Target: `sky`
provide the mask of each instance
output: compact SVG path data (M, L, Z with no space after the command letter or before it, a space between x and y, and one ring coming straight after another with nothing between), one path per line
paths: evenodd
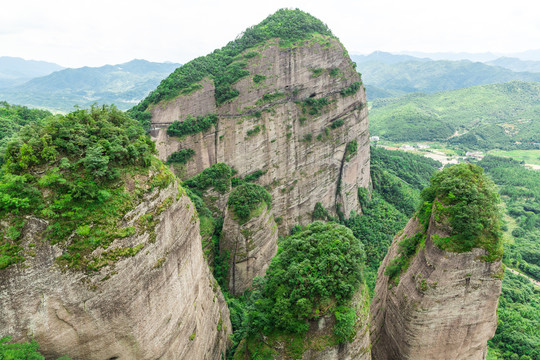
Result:
M392 52L412 51L429 52L489 52L505 54L540 48L540 0L456 0L448 1L426 0L333 0L283 1L231 0L227 1L207 0L154 0L150 1L126 0L5 0L0 10L0 56L11 56L53 62L66 67L98 66L123 63L136 58L160 62L167 61L185 63L194 58L208 53L232 40L246 28L256 24L280 8L299 8L317 17L326 23L352 54L367 54L376 50Z

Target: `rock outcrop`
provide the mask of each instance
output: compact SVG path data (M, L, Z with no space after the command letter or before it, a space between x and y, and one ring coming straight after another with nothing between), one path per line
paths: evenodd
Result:
M482 248L474 248L471 252L455 253L442 250L433 243L434 236L444 237L449 235L435 222L432 215L427 232L415 217L409 221L402 234L396 236L377 274L377 282L371 308L371 332L372 354L374 360L393 359L486 359L487 342L495 333L497 326L496 311L501 288L502 261L482 261L487 252ZM425 235L425 246L420 245L416 253L410 261L408 269L399 276L398 285L384 273L391 261L398 256L400 242L407 237L412 237L419 233Z
M246 222L241 222L238 218L234 216L231 210L226 211L220 244L220 252L228 252L229 266L229 276L228 287L232 294L237 295L241 295L245 290L250 289L254 276L264 276L265 272L277 250L278 231L272 212L265 203L261 203L255 214Z
M29 242L36 244L34 257L29 257L26 261L3 270L0 279L0 336L12 336L14 341L37 340L41 351L48 359L66 355L74 359L220 359L225 352L231 328L228 309L219 287L209 271L202 254L198 220L194 207L182 189L174 181L166 188L147 193L139 204L123 218L121 227L137 227L152 214L153 225L131 236L115 240L107 250L111 254L114 249L132 249L131 257L110 257L106 265L90 273L61 268L54 260L62 254L61 248L38 239L47 225L45 221L30 217L23 231L23 246ZM97 249L94 255L106 257L103 249Z
M334 215L340 211L346 218L351 211L361 211L357 196L357 188L369 186L369 148L368 117L365 92L359 76L345 49L336 38L315 34L311 39L302 41L290 47L281 47L278 38L245 51L240 58L249 74L231 86L240 93L237 97L218 106L214 97L215 90L213 82L207 78L200 82L199 88L191 93L178 95L175 99L150 105L153 138L156 142L160 159L165 160L173 153L182 149L192 149L196 154L184 166L180 175L185 178L195 175L214 163L223 162L236 169L241 177L260 169L267 172L257 181L269 188L273 199L273 213L281 219L279 227L282 234L295 224L311 223L311 213L318 201ZM167 136L166 127L176 120L183 121L189 116L204 116L211 113L218 113L218 123L207 131L179 138Z
M324 343L324 338L331 334L333 326L335 323L335 318L331 315L323 317L317 322L313 323L307 336L313 347L306 350L302 355L302 360L371 360L369 324L369 292L364 285L354 296L351 304L356 310L356 327L357 331L354 339L350 342L338 345L331 345L321 349L321 343Z

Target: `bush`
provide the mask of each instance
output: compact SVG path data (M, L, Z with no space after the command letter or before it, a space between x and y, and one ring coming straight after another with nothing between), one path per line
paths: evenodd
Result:
M218 192L223 194L229 190L231 181L232 171L230 167L223 163L216 163L197 175L183 182L183 185L193 189L197 189L203 191L213 187Z
M361 242L355 238L350 230L343 226L333 223L314 222L281 241L277 254L272 260L264 279L254 284L254 290L251 298L249 326L252 335L259 333L269 334L276 330L288 333L303 334L309 329L308 320L316 319L330 312L335 314L337 322L334 332L339 342L348 341L353 333L355 319L354 310L348 306L354 292L358 290L362 282L362 267L365 257ZM335 303L335 307L329 306Z
M195 134L200 132L204 132L208 130L217 123L218 118L216 114L209 114L205 116L199 116L195 118L191 116L187 116L186 120L182 122L178 121L173 122L167 129L167 133L169 136L173 136L182 137L180 136Z
M173 153L168 157L167 162L168 164L175 163L184 164L188 162L195 154L195 150L188 148L186 149L182 149L179 151Z
M419 212L419 218L426 228L432 215L447 223L450 227L451 235L449 241L444 242L443 250L461 252L471 251L475 247L483 248L488 251L490 260L499 260L502 256L502 242L499 228L500 224L499 196L492 181L484 175L482 167L471 164L459 164L447 168L435 174L431 179L431 185L421 192L423 204Z
M350 87L345 88L340 91L340 94L344 97L348 96L353 95L359 90L362 84L359 82L354 82L354 83L349 86Z
M233 211L235 215L239 218L241 222L246 222L251 216L252 211L258 208L264 202L268 208L271 208L272 199L270 194L266 190L265 188L257 184L246 182L236 187L231 193L229 197L228 204L229 209Z

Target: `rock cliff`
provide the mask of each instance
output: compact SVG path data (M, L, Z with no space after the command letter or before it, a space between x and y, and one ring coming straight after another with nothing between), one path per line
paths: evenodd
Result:
M356 314L356 334L351 342L323 347L325 337L329 336L332 332L332 328L336 319L332 316L326 316L322 318L317 322L313 323L307 336L313 347L306 350L302 355L301 360L371 360L369 324L369 293L366 287L362 287L354 296L351 305L355 308Z
M361 212L357 197L357 187L367 187L369 183L369 151L368 118L365 93L359 75L341 43L333 37L315 34L310 39L299 41L289 46L281 46L280 39L272 39L243 52L233 64L239 63L248 74L231 85L239 96L218 105L215 98L216 87L207 77L200 82L193 92L179 95L173 99L149 105L148 110L151 114L152 128L151 134L157 145L160 159L165 160L173 153L183 149L192 149L196 153L178 172L180 176L190 177L217 162L223 162L236 169L241 177L260 169L267 172L258 180L260 184L269 187L272 195L274 215L281 219L279 227L282 232L298 223L306 224L311 221L311 213L318 201L334 214L339 211L346 217L353 211ZM183 121L189 117L205 116L215 112L218 117L217 123L208 130L178 138L167 135L166 127L175 121Z
M257 213L245 223L238 220L230 210L226 211L220 244L220 251L224 252L228 252L229 268L229 280L228 287L232 294L237 295L241 295L245 290L250 289L254 276L264 276L267 268L271 260L277 251L277 241L278 237L277 226L274 220L273 214L266 204L262 203L256 211Z
M173 181L168 187L148 192L137 206L124 216L118 228L134 226L140 230L134 235L115 240L106 250L99 248L92 255L104 261L96 271L90 273L68 270L54 261L63 253L61 247L40 240L41 234L47 225L46 221L30 216L23 230L22 245L36 244L34 257L29 257L26 261L3 270L0 279L0 336L12 336L15 341L34 339L40 344L40 350L48 359L66 355L74 359L219 359L225 353L231 327L227 305L203 258L198 220L194 207L182 189ZM118 250L123 252L130 250L130 256L111 256Z
M448 219L452 214L452 206L461 212L479 209L481 217L497 207L495 203L489 205L479 204L491 191L489 186L481 187L490 182L482 177L481 168L475 175L468 178L466 171L476 168L467 165L454 166L454 174L464 170L453 178L447 177L439 183L441 188L453 183L459 184L461 189L471 188L461 192L475 194L473 199L458 193L459 189L445 193L430 189L423 193L424 199L429 206L433 200L433 208L426 224L421 219L422 211L406 225L402 233L396 236L378 272L374 296L371 306L371 339L373 359L486 359L487 342L495 333L497 326L496 310L501 289L502 266L501 253L493 252L499 244L497 239L498 217L493 218L494 228L480 227L482 233L491 232L494 237L478 235L481 240L468 251L451 251L450 246L463 246L456 239L455 229L459 224ZM479 220L464 216L460 220L466 219L470 223ZM433 179L442 179L445 172L452 173L445 170ZM461 203L466 203L467 208L461 208L456 199ZM396 266L401 258L401 273ZM429 200L429 192L435 198ZM483 224L491 223L491 218Z

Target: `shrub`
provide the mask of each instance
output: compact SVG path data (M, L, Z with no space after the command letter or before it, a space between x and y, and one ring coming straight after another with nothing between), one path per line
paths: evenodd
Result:
M253 76L253 82L256 83L261 83L259 82L264 81L266 80L266 76L261 75L259 74L255 74L257 75Z
M186 164L195 154L195 150L188 148L186 149L182 149L179 151L172 153L167 160L167 164L174 163Z
M330 104L329 100L325 97L317 99L315 98L309 98L305 99L302 103L302 113L308 113L313 116L320 115L320 112L324 106L326 106Z
M298 230L294 234L282 240L279 246L278 253L273 259L262 281L254 282L254 288L250 301L252 303L249 317L250 333L255 334L261 332L268 335L276 330L296 334L304 334L309 326L307 321L334 311L337 321L334 332L339 342L349 341L354 330L354 310L348 306L352 296L359 288L362 282L362 267L365 257L361 242L353 236L352 232L344 226L333 223L326 224L318 221ZM336 304L331 309L329 304Z
M344 97L348 96L353 95L359 90L362 84L360 83L362 82L354 82L354 83L349 86L350 87L345 88L340 91L340 94Z
M246 182L236 187L231 193L229 197L228 204L229 209L233 211L235 215L239 218L241 222L246 222L250 218L252 211L258 208L264 202L268 208L271 208L272 199L270 194L266 190L265 188L257 184Z
M186 135L197 134L195 133L203 132L208 130L217 123L218 118L216 114L209 114L205 116L199 116L196 118L188 115L185 121L176 121L171 124L167 129L167 134L170 136L175 136L180 137Z
M459 252L471 251L475 247L483 248L489 252L488 260L494 260L502 258L502 242L499 228L500 224L499 196L492 181L484 173L481 167L471 164L459 164L447 168L435 174L431 179L431 185L421 192L423 204L419 212L419 218L427 229L430 217L434 216L449 225L451 234L449 241L444 241L443 249L448 251Z
M221 193L225 193L229 190L232 173L231 168L227 165L223 163L216 163L203 171L199 174L185 181L184 181L183 185L193 189L197 189L203 191L213 186L215 190Z
M344 120L342 119L336 119L338 120L333 121L330 126L333 129L335 129L342 126L344 124Z

